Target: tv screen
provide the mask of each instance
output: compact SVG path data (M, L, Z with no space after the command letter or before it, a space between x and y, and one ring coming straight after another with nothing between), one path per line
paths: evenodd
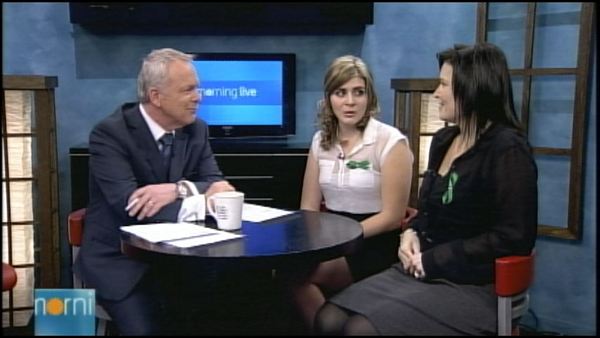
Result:
M280 137L295 134L295 54L222 53L191 53L194 59L193 63L198 73L202 100L196 114L208 124L211 137Z

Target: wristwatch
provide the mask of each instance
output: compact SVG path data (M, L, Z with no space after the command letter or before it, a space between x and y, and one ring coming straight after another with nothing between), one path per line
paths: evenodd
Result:
M185 198L190 196L193 194L188 187L186 183L183 180L181 181L176 182L176 186L177 198L181 199L185 199Z

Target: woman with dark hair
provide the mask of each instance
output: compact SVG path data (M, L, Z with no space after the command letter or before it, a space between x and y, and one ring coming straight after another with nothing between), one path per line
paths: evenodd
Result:
M432 140L428 168L420 190L419 213L402 235L398 254L400 261L384 271L351 286L332 298L319 310L315 323L316 330L323 334L442 335L495 334L497 313L494 286L494 262L497 257L529 254L534 245L537 225L537 169L526 137L519 129L512 99L512 89L506 60L502 51L492 44L484 43L471 46L457 46L439 53L440 83L433 95L440 101L440 119L455 124L437 131Z
M405 214L409 196L413 157L406 137L397 129L373 118L379 109L377 96L374 90L373 79L365 63L358 57L347 55L336 58L329 67L324 78L324 97L320 103L319 120L321 127L314 135L306 166L301 201L301 209L319 211L323 202L328 211L350 217L361 222L365 239L364 244L357 252L351 255L304 267L295 266L281 274L286 275L294 303L304 320L307 327L311 330L316 312L325 302L326 296L338 291L356 281L384 270L398 260L397 249L399 243L400 223Z

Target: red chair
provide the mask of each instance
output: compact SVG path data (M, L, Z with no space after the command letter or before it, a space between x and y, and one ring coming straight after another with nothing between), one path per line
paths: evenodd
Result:
M85 219L86 209L82 208L71 212L68 217L68 238L72 251L72 262L74 262L78 254L82 242ZM110 316L107 313L100 305L96 304L97 329L96 330L96 335L107 335L107 322L111 320ZM79 278L73 273L73 288L84 288L85 286Z
M82 242L83 234L84 222L86 211L85 207L72 212L68 216L68 238L72 253L72 263L74 263L79 251ZM83 286L81 281L73 272L73 288L82 288Z
M521 316L526 313L529 307L529 301L528 288L533 280L533 274L534 252L528 256L510 256L497 258L495 262L495 290L498 297L498 335L504 336L513 335L519 335L518 321Z
M3 290L3 291L7 291L13 289L17 282L17 275L15 270L14 267L9 264L2 262L2 267Z

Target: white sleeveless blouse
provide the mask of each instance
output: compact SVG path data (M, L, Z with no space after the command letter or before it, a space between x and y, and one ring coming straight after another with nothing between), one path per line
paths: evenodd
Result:
M371 118L364 131L362 140L349 153L344 154L340 144L336 143L327 151L320 147L321 131L315 132L310 149L319 163L319 184L324 197L326 207L330 210L346 212L357 214L374 213L381 211L382 206L380 181L381 167L393 145L402 140L408 141L405 135L395 128Z

